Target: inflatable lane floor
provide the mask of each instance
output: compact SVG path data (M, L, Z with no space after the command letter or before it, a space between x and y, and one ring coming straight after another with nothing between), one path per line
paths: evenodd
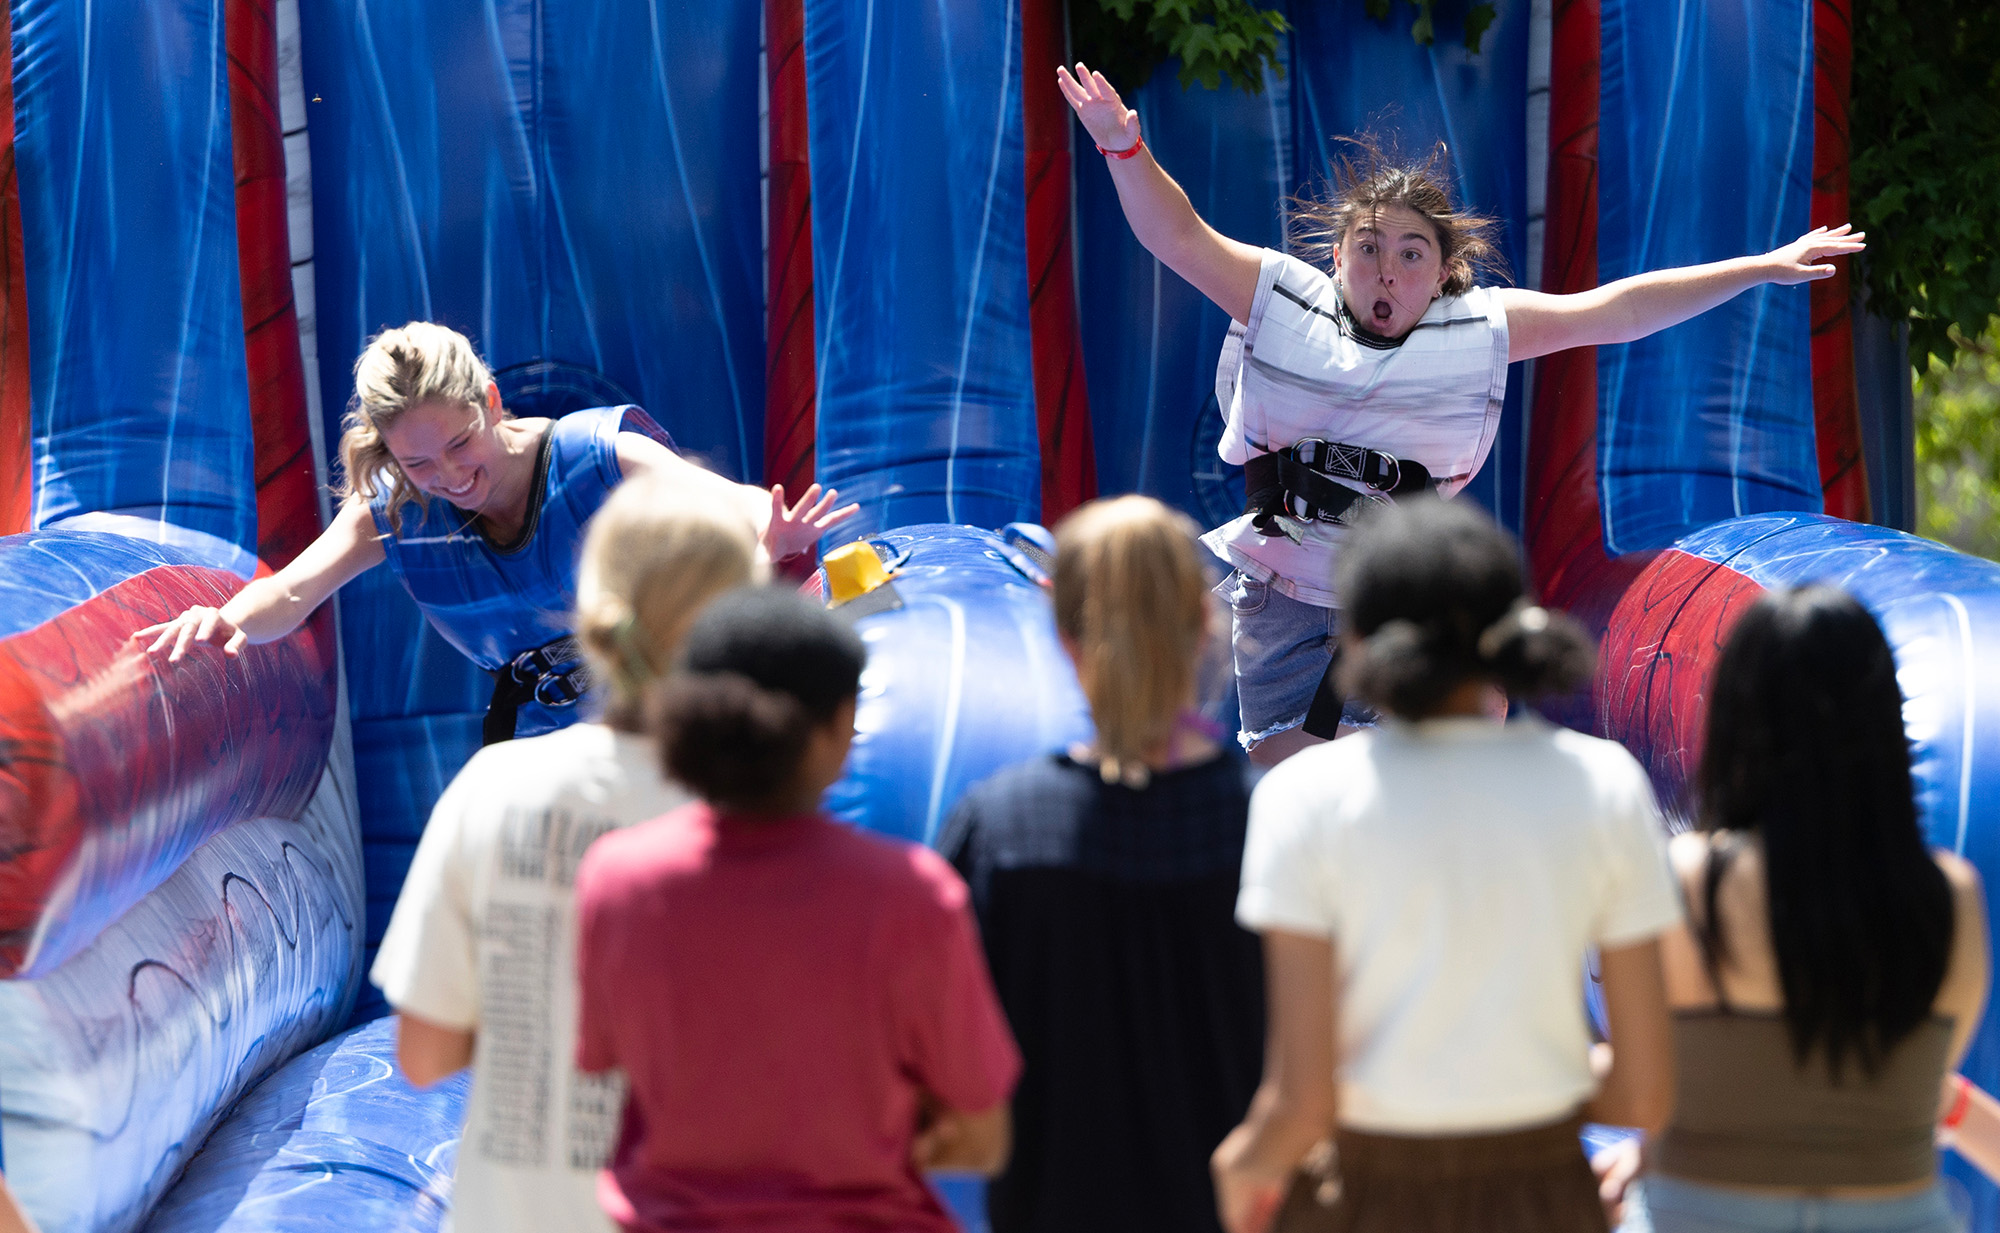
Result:
M238 576L189 552L107 533L42 531L0 539L0 978L0 1068L0 1168L45 1233L117 1233L138 1228L221 1115L252 1083L341 1024L355 995L362 872L349 792L329 766L337 725L331 622L322 614L287 638L228 657L204 646L174 665L148 655L130 633L197 604L219 604L241 585Z

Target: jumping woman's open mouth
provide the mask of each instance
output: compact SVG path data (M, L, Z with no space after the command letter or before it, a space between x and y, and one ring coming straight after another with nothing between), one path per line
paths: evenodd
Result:
M1382 325L1388 323L1393 315L1393 305L1386 299L1377 299L1372 306L1372 317L1376 325Z

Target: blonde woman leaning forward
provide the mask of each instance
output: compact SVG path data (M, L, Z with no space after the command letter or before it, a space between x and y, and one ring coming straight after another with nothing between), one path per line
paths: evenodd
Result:
M475 1063L467 1123L458 1156L454 1221L466 1233L609 1229L595 1198L596 1175L616 1137L624 1090L619 1076L587 1077L574 1073L575 1003L572 880L583 851L601 834L669 812L691 798L660 774L654 743L638 734L643 691L671 664L687 627L710 599L762 576L753 530L735 510L692 503L670 478L654 475L622 485L603 505L585 541L578 586L577 632L594 671L608 684L605 720L496 746L475 754L438 802L410 870L371 975L399 1014L398 1059L409 1080L423 1087Z
M1577 1136L1583 1120L1657 1128L1669 1113L1674 1069L1658 939L1681 916L1664 855L1664 833L1645 772L1624 748L1528 717L1499 721L1506 696L1555 692L1588 680L1591 646L1580 629L1525 596L1516 543L1470 504L1418 497L1363 520L1342 556L1337 582L1346 622L1343 680L1386 715L1384 726L1300 753L1273 770L1253 793L1238 920L1264 934L1270 1021L1263 1081L1245 1121L1214 1154L1223 1221L1231 1233L1255 1233L1268 1225L1295 1168L1331 1127L1337 1144L1337 1176L1294 1184L1279 1229L1382 1233L1603 1233L1607 1222ZM1613 1051L1597 1071L1582 999L1586 954L1599 953Z
M1226 672L1224 626L1192 522L1148 497L1128 496L1087 504L1058 526L1054 595L1058 631L1088 698L1096 727L1095 743L1014 766L974 787L955 810L938 845L970 884L994 980L1027 1064L1014 1098L1015 1145L1011 1165L988 1192L993 1233L1217 1233L1207 1155L1247 1109L1262 1057L1262 963L1257 939L1232 919L1248 809L1247 766L1196 711L1205 661Z
M203 641L234 655L243 645L282 639L351 578L386 561L438 632L497 680L484 732L485 743L555 729L577 717L574 703L589 685L568 623L576 592L574 567L585 524L621 479L655 473L687 495L750 519L774 562L804 551L856 509L833 509L836 493L813 486L792 506L779 486L767 492L726 480L678 457L660 427L636 406L604 407L570 413L559 420L510 417L491 374L463 334L434 323L414 322L374 337L355 364L355 393L341 439L342 501L331 526L294 561L267 578L252 581L220 608L200 606L135 634L175 661Z

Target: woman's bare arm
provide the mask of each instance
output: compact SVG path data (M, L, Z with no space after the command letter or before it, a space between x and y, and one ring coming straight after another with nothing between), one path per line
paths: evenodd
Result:
M270 576L252 580L220 607L197 606L171 620L134 632L135 640L153 636L149 655L168 648L168 662L179 661L195 643L211 643L233 657L247 644L259 644L282 639L305 621L318 606L350 579L387 558L366 503L351 498L342 504L331 525L291 562Z
M698 499L712 501L721 507L739 509L758 533L761 545L772 562L781 561L811 548L826 531L848 520L860 510L857 503L835 509L838 491L812 483L796 503L789 503L782 484L768 490L731 481L685 459L653 439L634 432L621 432L616 439L616 455L624 478L648 474L663 475Z
M1154 256L1241 323L1248 320L1262 263L1261 250L1222 235L1198 216L1185 193L1156 162L1148 148L1129 158L1106 160L1124 212L1137 240ZM1127 151L1141 140L1138 114L1127 108L1103 75L1079 63L1073 76L1067 68L1058 68L1058 86L1097 145L1108 150Z
M1845 224L1837 228L1817 228L1791 243L1766 254L1637 274L1587 291L1561 295L1511 288L1495 290L1508 319L1511 361L1520 361L1574 347L1632 342L1690 319L1764 283L1788 285L1829 277L1836 271L1831 258L1863 251L1866 237Z
M1227 1233L1262 1233L1272 1220L1292 1171L1314 1146L1332 1133L1336 1115L1334 950L1331 939L1269 930L1263 934L1268 1015L1264 1073L1245 1120L1224 1139L1211 1158L1221 1219Z
M918 1169L926 1171L968 1171L991 1177L1005 1169L1011 1150L1011 1108L1008 1101L1003 1100L987 1110L969 1113L941 1109L933 1112L927 1124L912 1143L912 1158Z
M397 1014L397 1062L407 1081L418 1089L431 1087L468 1066L472 1059L476 1035L474 1031L448 1027L403 1012Z

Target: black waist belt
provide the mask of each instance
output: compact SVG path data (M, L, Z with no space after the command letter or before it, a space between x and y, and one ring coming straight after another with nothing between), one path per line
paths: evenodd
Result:
M1286 448L1254 456L1245 463L1246 500L1245 513L1255 515L1253 524L1261 535L1277 536L1285 533L1276 520L1283 515L1303 521L1348 522L1366 500L1398 498L1435 488L1435 482L1424 465L1360 446L1308 437ZM1366 486L1366 493L1336 480L1351 480Z
M593 679L575 638L567 635L520 654L494 674L496 682L482 728L482 746L514 738L519 708L531 702L555 709L574 705L589 692Z

